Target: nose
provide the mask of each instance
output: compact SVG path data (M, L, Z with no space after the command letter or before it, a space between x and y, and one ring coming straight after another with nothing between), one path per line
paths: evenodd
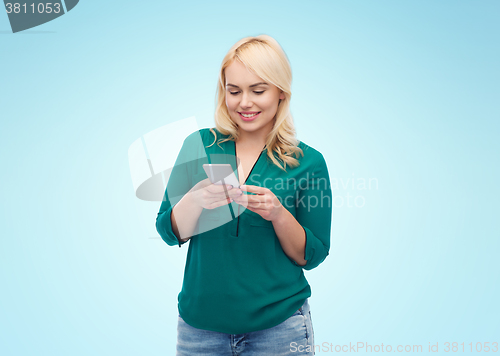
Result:
M241 100L240 105L243 109L247 109L252 107L253 105L253 104L248 94L244 93L243 92Z

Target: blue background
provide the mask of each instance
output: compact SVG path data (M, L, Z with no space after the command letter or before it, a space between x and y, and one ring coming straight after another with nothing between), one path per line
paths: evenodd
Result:
M201 127L212 127L218 67L227 51L239 38L266 33L278 39L290 59L294 77L291 106L299 139L324 153L333 183L337 181L330 256L316 269L305 273L314 291L310 299L316 344L348 345L359 341L373 345L424 345L439 343L439 353L445 355L443 342L500 342L498 178L500 2L496 1L318 1L186 2L154 1L129 3L113 0L105 2L81 1L71 12L49 23L12 35L6 13L0 14L0 132L1 146L0 355L173 355L175 350L178 293L181 287L186 249L167 246L157 235L154 224L160 203L139 201L135 196L128 164L127 148L139 137L161 126L194 115Z

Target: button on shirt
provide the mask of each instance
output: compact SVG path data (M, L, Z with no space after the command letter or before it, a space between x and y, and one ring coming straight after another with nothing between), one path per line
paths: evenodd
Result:
M317 267L329 253L332 212L332 194L327 166L322 154L299 140L299 146L305 155L297 158L301 165L294 168L287 166L286 172L274 164L264 149L247 177L245 184L269 188L303 228L306 238L305 254L306 266L300 266L285 254L274 229L272 222L234 202L214 209L203 209L193 235L189 240L183 284L178 297L179 313L186 323L197 328L232 334L238 334L261 330L278 325L292 315L311 294L311 289L304 275L304 271ZM234 141L217 142L228 137L215 129L217 141L210 129L206 128L192 133L186 138L169 177L165 194L156 221L156 227L162 239L170 246L182 246L172 229L171 214L173 206L196 184L208 177L202 167L206 163L230 163L237 177L237 164Z

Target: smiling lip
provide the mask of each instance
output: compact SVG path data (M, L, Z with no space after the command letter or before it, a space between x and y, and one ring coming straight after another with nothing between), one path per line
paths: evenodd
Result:
M245 117L241 114L250 115L256 113L258 112L256 112L238 112L238 113L240 117L243 121L252 121L256 119L260 114L262 112L259 112L255 115L251 117Z

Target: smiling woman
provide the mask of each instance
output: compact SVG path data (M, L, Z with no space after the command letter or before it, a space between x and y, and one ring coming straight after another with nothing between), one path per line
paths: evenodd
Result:
M292 116L289 109L291 95L292 73L288 58L277 41L271 37L266 35L244 38L236 43L228 52L222 62L217 89L218 93L216 105L215 121L217 129L223 134L238 142L240 146L248 147L247 142L261 142L260 148L265 145L268 149L267 154L269 159L279 167L295 167L298 163L297 159L302 153L295 135L295 129ZM239 130L240 126L245 130Z
M226 87L229 95L226 95L226 105L232 119L240 126L246 123L251 123L251 125L246 125L240 138L245 141L244 137L248 131L254 133L259 131L270 132L274 125L274 121L279 101L285 98L283 92L274 85L259 81L260 78L239 61L233 61L226 69Z
M327 165L321 153L297 139L289 106L291 94L291 70L287 57L277 42L268 35L243 38L233 46L223 60L219 77L215 127L202 129L186 138L170 176L156 223L157 230L167 244L180 246L190 241L182 289L178 297L178 324L177 355L295 355L298 346L302 355L314 355L314 337L308 300L311 290L303 271L317 267L329 254L332 207L332 196ZM214 164L230 164L241 186L224 188L201 178L203 160L191 157L188 152L197 152ZM183 197L176 202L168 196Z

